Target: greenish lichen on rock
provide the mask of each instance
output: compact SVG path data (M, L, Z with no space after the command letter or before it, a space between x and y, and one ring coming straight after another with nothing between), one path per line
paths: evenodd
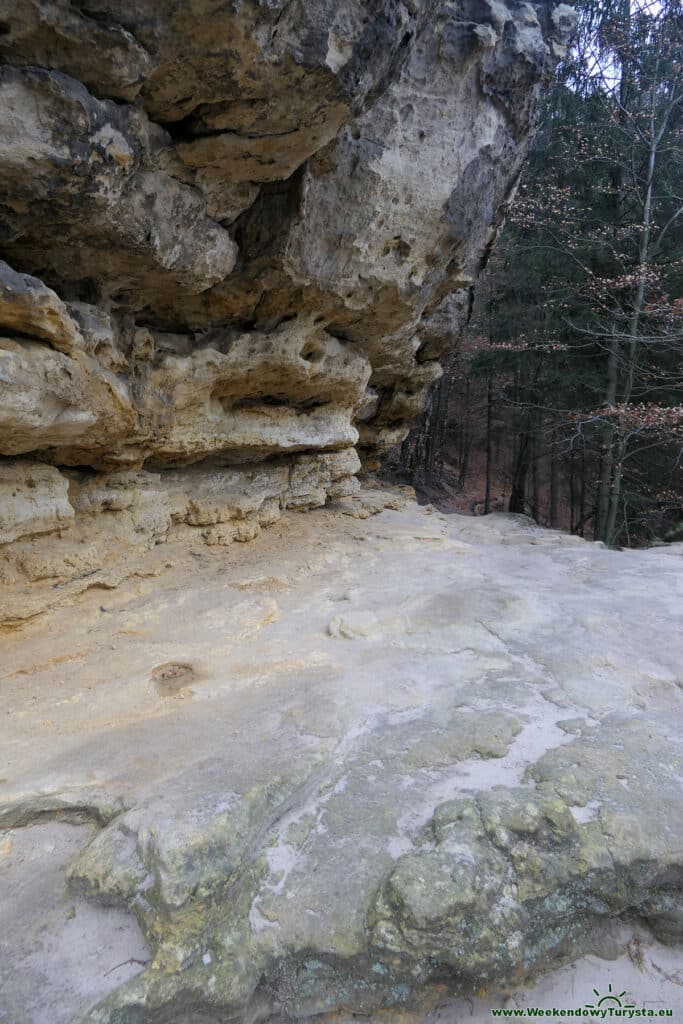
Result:
M262 851L246 864L223 864L223 852L245 850L238 825L246 806L235 796L235 813L226 817L227 832L215 817L198 828L198 845L188 834L168 833L163 838L181 850L181 857L146 847L147 867L135 869L130 847L141 813L116 820L95 838L72 869L72 876L101 899L123 900L139 912L149 935L158 937L154 971L140 976L87 1019L95 1023L119 1020L113 1007L126 1005L125 1020L137 1020L135 1007L173 1006L176 1013L190 990L208 1013L249 1014L267 1005L294 1020L341 1009L367 1015L394 1005L418 1006L429 986L446 985L451 992L471 992L495 985L521 983L549 965L580 955L595 928L613 917L646 919L660 939L680 942L683 907L682 833L675 825L662 829L662 814L677 803L676 779L683 768L681 751L670 752L664 765L658 755L643 758L648 728L616 718L597 738L591 728L579 739L550 751L528 769L527 785L500 787L438 804L409 851L395 859L379 856L373 838L396 830L400 810L395 787L415 769L409 758L391 763L392 728L344 767L343 784L314 786L315 771L304 784L307 812L283 818L262 834ZM356 892L352 909L335 901L334 882L346 857L351 817L372 861L354 860ZM390 776L379 799L360 781L372 752L383 758ZM637 764L642 774L627 791L620 782ZM245 812L252 819L261 794L250 792ZM302 909L325 922L318 929L302 921ZM420 739L425 722L417 721L410 728ZM584 818L585 800L596 810ZM153 819L144 811L146 833ZM474 753L464 744L463 761ZM571 792L567 791L568 769L572 771Z

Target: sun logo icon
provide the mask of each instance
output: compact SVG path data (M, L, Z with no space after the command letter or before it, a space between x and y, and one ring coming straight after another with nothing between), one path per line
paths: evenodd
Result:
M611 982L606 994L601 996L600 991L594 988L593 991L598 1000L597 1004L586 1003L585 1008L589 1010L594 1010L610 1006L614 1008L629 1009L634 1008L635 1004L623 1004L622 999L626 994L626 989L617 994L613 991Z

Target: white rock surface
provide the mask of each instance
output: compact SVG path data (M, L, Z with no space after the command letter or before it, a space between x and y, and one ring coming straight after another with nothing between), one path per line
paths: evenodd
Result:
M350 1019L353 1011L372 1021L461 1021L468 1005L457 999L485 986L487 999L471 1003L474 1021L484 1021L490 1005L534 1005L534 999L589 1001L592 988L617 983L637 999L661 1001L681 1013L680 952L657 945L643 921L666 943L681 942L683 871L681 821L681 554L678 547L619 553L535 527L522 517L446 518L396 492L369 491L303 517L288 512L253 545L209 551L180 539L148 552L142 570L152 575L163 558L166 573L123 582L116 592L92 592L3 638L3 775L0 820L13 844L37 826L72 831L79 841L58 847L74 896L135 912L154 961L111 995L64 954L32 960L21 928L9 956L15 1019L42 1022L26 992L56 992L77 1021L235 1020ZM523 991L524 981L586 955L623 958L613 966L592 959ZM60 951L66 934L56 919L47 925L45 948ZM633 964L634 934L643 945L643 973ZM128 923L122 951L139 948ZM100 909L95 932L115 911Z

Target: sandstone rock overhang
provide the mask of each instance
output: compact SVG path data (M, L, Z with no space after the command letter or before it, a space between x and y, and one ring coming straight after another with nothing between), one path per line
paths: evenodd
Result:
M567 45L574 14L564 3L491 0L258 0L176 3L169 0L18 0L0 12L0 405L0 532L23 546L3 556L2 582L20 595L0 617L19 621L47 601L109 574L115 550L159 543L174 525L210 526L210 543L250 536L287 506L307 507L354 490L358 451L369 465L403 437L440 370L439 357L456 339L470 307L472 286L505 216L525 155L543 83ZM197 488L223 496L207 522L188 508ZM19 496L29 487L32 508Z

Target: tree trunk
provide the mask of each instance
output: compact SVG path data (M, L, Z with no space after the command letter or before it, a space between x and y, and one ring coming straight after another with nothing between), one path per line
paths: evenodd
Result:
M549 517L549 527L556 528L558 524L559 490L559 482L558 475L559 465L555 454L551 449L550 458L550 494Z
M486 477L484 510L484 514L490 513L491 494L492 472L492 417L493 395L493 371L489 367L487 382L487 405L486 428Z
M539 509L540 505L539 492L539 434L540 426L538 413L536 413L532 425L532 441L530 454L532 487L531 498L531 515L535 522L539 522Z
M614 460L614 426L608 421L603 428L601 437L603 449L596 515L595 531L594 535L596 540L605 540L605 534L609 512ZM607 370L607 378L605 396L605 407L610 408L616 404L618 374L618 339L613 335L610 341Z
M615 466L610 496L609 507L604 536L604 542L609 546L613 546L615 538L617 514L621 498L623 471L623 463L627 447L627 442L624 435L620 434L615 462Z
M470 454L471 448L470 425L470 383L468 378L465 382L464 411L463 420L460 437L458 485L462 490L465 484L469 467Z
M519 443L518 452L514 467L509 507L510 512L524 514L526 505L527 484L530 461L530 442L529 433L525 432L519 435Z
M579 523L577 528L577 532L582 538L585 534L586 510L586 472L585 449L586 448L582 447L581 456L581 470L580 485L579 508Z

